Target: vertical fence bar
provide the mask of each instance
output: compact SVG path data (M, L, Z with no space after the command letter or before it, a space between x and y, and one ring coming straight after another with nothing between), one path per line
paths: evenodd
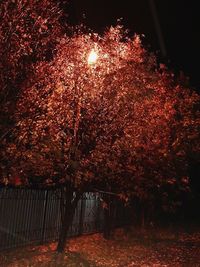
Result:
M25 202L24 203L24 211L28 212L27 213L27 214L24 212L25 225L24 230L24 235L26 240L29 241L30 241L31 237L30 239L31 230L30 226L33 212L34 208L34 198L32 199L33 192L32 188L31 190L26 192L27 198ZM30 199L28 195L31 195L31 197Z
M45 229L46 219L47 211L48 195L48 190L45 190L45 194L44 205L43 211L42 226L42 233L41 242L43 245L45 238Z

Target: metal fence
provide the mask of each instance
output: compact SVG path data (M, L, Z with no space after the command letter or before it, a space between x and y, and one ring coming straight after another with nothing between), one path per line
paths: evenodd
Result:
M59 190L24 189L16 188L0 188L0 251L3 250L22 246L32 244L38 244L58 239L59 232L61 225L60 205ZM102 231L103 225L103 209L101 203L101 196L97 193L85 193L78 203L69 233L69 237L90 233L98 232ZM115 216L114 221L116 222L115 226L119 226L123 224L127 214L126 210L119 201L115 206Z

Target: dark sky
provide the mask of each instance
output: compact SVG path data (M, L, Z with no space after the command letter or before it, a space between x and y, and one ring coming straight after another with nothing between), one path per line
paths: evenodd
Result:
M197 0L154 0L156 7L163 39L167 54L164 62L168 62L169 66L176 71L182 70L190 78L191 84L199 89L200 89L200 77L198 63L200 60L200 17ZM71 22L76 24L82 22L97 32L102 32L107 26L116 24L117 19L123 18L122 23L129 29L131 33L145 34L146 43L148 43L153 51L161 51L160 43L159 43L152 14L150 7L149 0L71 0L68 8L66 9L69 14L69 19ZM83 19L83 14L85 15L85 19Z

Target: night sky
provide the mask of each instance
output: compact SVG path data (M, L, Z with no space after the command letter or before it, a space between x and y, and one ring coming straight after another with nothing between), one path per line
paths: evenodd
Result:
M161 30L163 43L166 49L166 56L162 57L162 49L155 29L155 25L150 6L150 0L125 0L121 1L113 0L71 0L69 6L66 8L66 12L69 13L69 20L72 24L83 23L90 27L93 30L100 33L104 31L109 25L116 25L117 19L123 18L122 23L125 27L129 29L131 34L137 33L145 35L145 44L149 44L149 49L156 52L160 57L160 61L167 63L169 67L176 72L183 71L185 75L190 77L190 83L200 92L200 79L198 63L200 60L200 40L199 42L200 29L198 1L194 0L152 0L156 6L158 19Z

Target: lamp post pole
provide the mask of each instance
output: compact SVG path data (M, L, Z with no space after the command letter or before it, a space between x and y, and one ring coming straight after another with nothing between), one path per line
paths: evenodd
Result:
M162 57L165 58L166 58L167 54L167 52L163 36L162 31L159 20L157 12L156 5L154 0L149 0L149 4L153 19L156 33L158 40L161 51Z

